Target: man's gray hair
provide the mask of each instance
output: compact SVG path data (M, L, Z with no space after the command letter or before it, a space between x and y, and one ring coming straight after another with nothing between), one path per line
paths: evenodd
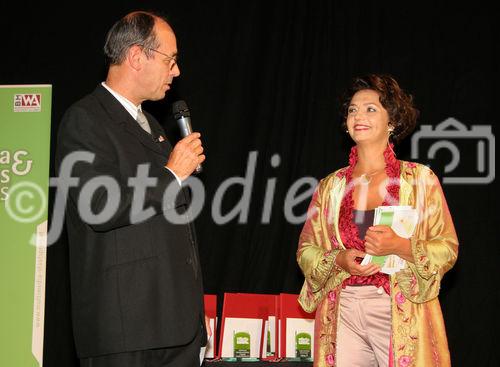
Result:
M162 20L166 22L165 18L154 13L141 11L137 11L128 14L114 24L107 34L104 48L104 52L106 59L108 65L117 65L123 62L130 47L137 45L142 47L147 57L151 56L153 50L159 47L159 42L154 31L154 25L156 20Z

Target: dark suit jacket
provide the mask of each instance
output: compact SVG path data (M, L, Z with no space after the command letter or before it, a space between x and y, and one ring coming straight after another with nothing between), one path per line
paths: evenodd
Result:
M70 188L66 211L66 222L69 238L69 247L73 326L77 352L80 358L105 354L181 345L190 342L202 327L205 340L202 281L195 234L193 224L172 224L163 214L175 210L183 216L189 201L186 191L180 189L173 174L164 167L172 148L168 141L159 142L158 137L166 134L153 116L146 114L153 134L146 133L117 100L101 85L95 91L70 107L63 118L58 137L57 166L70 152L87 151L96 154L93 163L79 161L72 167L72 176L81 179L78 187ZM83 206L98 214L106 207L107 199L121 195L116 212L104 223L90 223L82 218L78 209L80 192L84 184L101 175L111 176L119 185L109 192L102 186L96 189L92 197L80 199ZM152 207L157 215L137 224L137 213L131 213L133 189L127 185L129 177L135 177L139 164L149 164L149 176L158 179L155 187L142 187L145 191L144 209ZM177 187L177 193L164 197L164 192L170 183Z

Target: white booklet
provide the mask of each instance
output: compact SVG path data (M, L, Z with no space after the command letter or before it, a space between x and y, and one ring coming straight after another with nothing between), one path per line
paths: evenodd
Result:
M217 320L217 318L210 318L209 320L210 328L212 332L212 333L208 339L207 342L206 346L200 348L200 365L202 364L205 358L215 358L214 341L215 338L213 336L215 332Z
M223 330L221 358L259 358L261 354L260 349L261 343L261 334L263 326L263 319L243 318L236 318L226 317Z
M263 337L263 345L261 353L261 358L267 358L276 356L275 344L276 338L276 316L268 316L268 319L265 321Z
M312 358L314 354L314 345L313 341L314 333L314 319L290 318L286 318L286 358Z
M373 225L386 225L391 227L398 236L405 238L410 238L414 233L418 220L418 211L410 206L380 206L375 209L374 221ZM375 263L381 267L381 273L393 274L403 269L406 265L406 261L396 255L376 256L368 255L367 253L360 265L366 265L370 263Z

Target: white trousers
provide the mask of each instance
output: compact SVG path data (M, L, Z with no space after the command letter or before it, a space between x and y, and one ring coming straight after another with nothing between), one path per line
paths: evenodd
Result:
M348 286L340 293L340 311L337 335L337 367L387 367L389 363L389 350L391 331L391 309L390 298L383 289L372 286Z

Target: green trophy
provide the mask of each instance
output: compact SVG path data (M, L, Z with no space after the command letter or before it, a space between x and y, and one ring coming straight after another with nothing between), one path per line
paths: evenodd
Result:
M295 336L295 341L296 357L299 358L311 358L311 343L312 339L310 334L304 332L298 333L296 331Z
M266 356L272 356L274 355L271 349L271 334L269 328L267 331L267 343Z
M250 333L246 332L233 332L233 341L234 357L239 358L246 358L250 357Z

